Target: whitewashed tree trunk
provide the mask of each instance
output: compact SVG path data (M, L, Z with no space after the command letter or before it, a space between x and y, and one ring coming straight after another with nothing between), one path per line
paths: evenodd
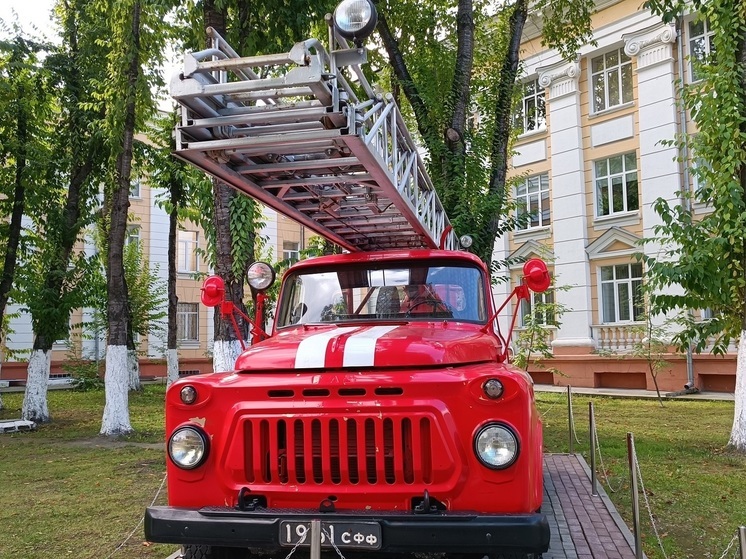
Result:
M116 436L131 433L133 430L130 423L128 404L129 372L128 365L128 350L126 345L108 345L106 355L105 390L105 403L100 434L108 436Z
M179 374L178 349L169 349L166 351L167 373L167 386L170 386L174 382L179 379Z
M737 356L734 420L730 437L729 445L742 452L746 452L746 329L741 332Z
M223 340L215 340L213 348L213 368L214 372L225 372L234 370L236 360L242 352L241 344L239 340L233 340L229 341Z
M139 360L136 350L128 349L127 356L127 361L129 381L129 390L134 391L138 391L141 389Z
M39 423L45 423L50 421L47 398L49 376L51 364L51 351L33 350L29 359L27 370L27 380L24 398L22 406L22 419L32 421Z

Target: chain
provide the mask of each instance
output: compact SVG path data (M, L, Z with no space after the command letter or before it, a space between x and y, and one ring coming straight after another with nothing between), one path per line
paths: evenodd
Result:
M306 530L303 534L299 540L290 551L284 559L288 559L292 556L299 546L303 544L305 540L307 535L310 530Z
M738 539L738 531L733 537L725 550L719 559L724 559L728 556L729 552L735 543Z
M328 532L322 528L322 533L326 536L336 552L340 559L346 559L340 550L336 545L330 533L326 533Z
M637 457L634 439L632 439L632 451L640 486L649 516L651 524L659 546L665 559L668 559L657 528L644 485L639 464Z
M556 403L552 403L545 411L540 410L540 415L541 413L542 418L546 418L550 411L551 411L557 406L559 402L554 402Z
M622 479L616 489L612 488L611 483L607 475L605 466L603 460L597 430L594 424L594 434L595 444L599 458L601 469L606 484L611 493L615 493L623 487L624 480Z
M120 545L113 550L105 559L109 559L121 549L122 549L144 522L144 515L135 527ZM153 506L161 492L166 482L166 475L164 475L163 479L150 505Z

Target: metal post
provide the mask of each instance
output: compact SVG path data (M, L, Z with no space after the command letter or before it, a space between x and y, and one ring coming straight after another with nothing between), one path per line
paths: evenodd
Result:
M321 520L311 520L311 526L310 555L310 559L321 559Z
M640 530L639 499L637 479L637 458L634 451L634 441L632 433L627 433L627 441L628 459L631 481L631 491L633 519L633 530L635 546L635 555L636 559L642 559L643 556Z
M740 526L739 529L740 556L740 559L746 559L746 526Z
M571 387L569 384L567 388L568 420L569 444L569 454L574 454L574 433L573 428L572 405L572 400Z
M590 442L590 455L591 465L590 463L591 475L592 495L597 497L598 493L597 488L596 465L596 446L595 442L596 438L595 417L594 412L593 402L589 401L589 420Z

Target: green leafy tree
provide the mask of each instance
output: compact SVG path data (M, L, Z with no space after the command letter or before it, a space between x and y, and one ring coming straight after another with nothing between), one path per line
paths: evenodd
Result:
M171 3L155 0L95 0L87 4L99 25L97 39L106 49L105 66L108 78L98 83L98 97L106 112L104 132L110 152L111 177L106 183L104 191L104 226L107 242L107 312L106 401L102 421L101 434L113 436L131 432L128 407L129 363L128 349L131 345L131 310L128 306L128 290L124 269L124 252L135 139L136 132L145 130L145 123L156 111L153 88L161 84L161 77L153 69L162 61L168 35L166 17Z
M678 138L678 143L691 149L700 163L691 169L701 186L695 191L681 193L689 203L677 206L658 199L655 208L664 222L656 230L656 234L667 249L661 257L646 259L651 286L660 292L651 299L653 312L683 312L688 309L711 309L715 315L712 320L696 321L685 315L684 326L675 339L682 348L692 344L696 351L703 351L714 335L716 339L714 351L722 354L731 340L739 340L734 421L729 442L736 449L746 452L746 4L740 0L718 0L687 2L680 0L651 0L645 4L668 21L693 8L696 17L707 20L713 33L714 52L696 68L699 81L682 88L681 98L698 129L696 136ZM695 216L689 209L692 201L707 205L709 212ZM671 286L681 286L683 294L672 294Z
M529 8L529 0L514 0L497 4L484 1L460 0L456 3L433 0L400 2L376 0L379 11L378 32L382 40L395 78L394 91L401 92L406 99L428 153L430 174L456 232L471 234L475 240L472 250L486 262L491 264L493 245L496 237L515 227L515 219L507 217L510 209L507 174L513 123L513 109L519 65L519 47ZM531 4L531 9L545 14L543 35L547 44L558 49L566 58L574 58L576 50L590 38L590 17L595 5L592 0L541 0ZM494 271L501 263L493 263Z
M0 324L6 323L3 319L14 283L22 236L22 218L29 205L33 206L46 179L47 165L53 158L48 143L53 132L46 119L53 107L52 83L48 68L44 67L42 60L51 47L27 38L16 27L14 39L0 41L0 240Z

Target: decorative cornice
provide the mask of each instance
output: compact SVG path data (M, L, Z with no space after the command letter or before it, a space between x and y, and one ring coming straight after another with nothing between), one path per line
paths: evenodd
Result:
M636 32L622 35L625 44L624 51L629 57L637 57L637 66L638 70L672 59L672 45L676 40L676 32L674 24L657 24Z
M563 60L557 63L544 67L537 68L539 86L549 89L549 97L550 101L577 91L580 72L580 66L577 59L571 61L567 60Z

